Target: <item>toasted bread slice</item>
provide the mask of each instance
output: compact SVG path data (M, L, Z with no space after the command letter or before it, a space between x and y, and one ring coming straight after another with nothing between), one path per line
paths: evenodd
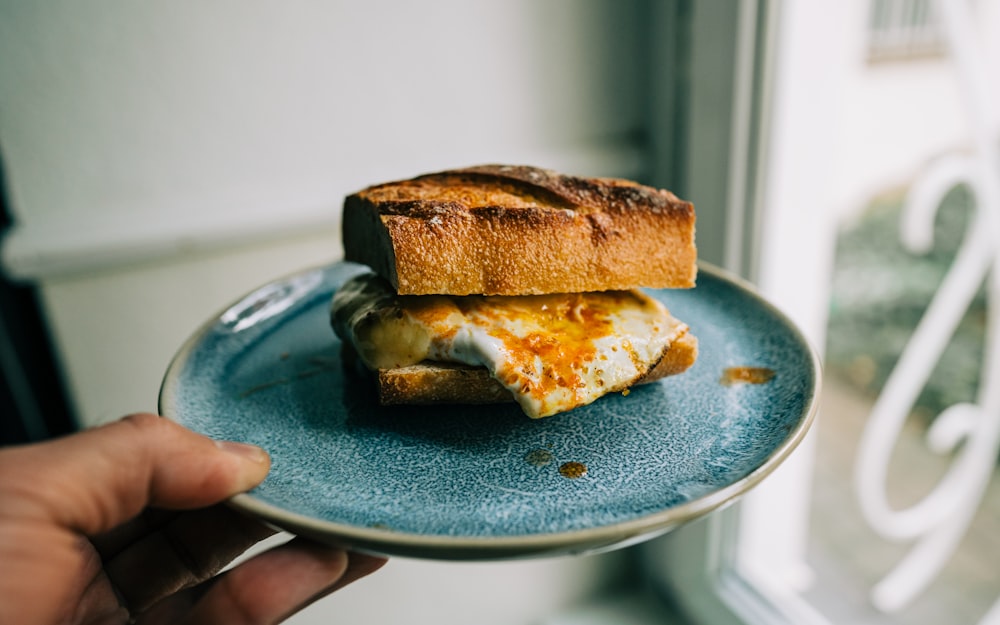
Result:
M492 377L485 368L449 363L425 361L414 365L391 369L379 369L374 375L379 401L382 405L473 404L513 402L512 394ZM637 384L644 384L684 372L693 365L697 357L697 338L686 332L672 342L663 357ZM349 346L344 344L345 358L352 361L356 357ZM358 360L357 366L363 367ZM617 391L625 389L611 389Z
M694 206L669 192L618 179L574 177L526 166L487 165L420 176L414 179L373 186L345 198L342 230L346 260L366 264L392 284L399 294L515 295L631 289L636 287L691 288L696 278L695 219Z

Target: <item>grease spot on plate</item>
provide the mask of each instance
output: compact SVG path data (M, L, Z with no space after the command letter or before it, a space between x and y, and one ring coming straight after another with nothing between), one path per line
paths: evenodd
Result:
M539 448L528 452L525 456L525 461L534 466L539 467L548 465L554 461L554 455L549 449Z
M763 384L768 382L775 377L775 370L766 367L744 366L729 367L724 370L720 383L725 386L733 386L739 384Z

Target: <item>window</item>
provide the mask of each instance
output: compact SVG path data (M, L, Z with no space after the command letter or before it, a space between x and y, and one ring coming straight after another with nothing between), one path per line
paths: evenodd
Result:
M868 52L869 60L875 62L925 58L929 56L941 56L946 52L934 2L930 0L872 0L870 11Z
M996 623L1000 617L997 541L1000 491L995 478L1000 431L1000 400L984 389L999 388L992 362L996 341L984 329L995 323L1000 164L996 147L999 109L991 99L990 49L976 45L997 39L998 8L963 2L944 3L875 1L866 20L862 3L756 5L765 16L757 38L772 43L757 54L764 93L758 126L760 150L749 155L756 192L730 194L730 211L747 210L740 219L725 224L759 224L749 237L750 263L726 263L754 279L764 293L793 317L824 351L827 364L825 397L815 437L793 457L793 462L734 507L650 545L648 558L659 579L697 623ZM894 76L885 64L876 73L866 60L885 59L914 58ZM734 169L693 157L698 169L721 172L732 189ZM848 296L857 305L860 290L868 295L867 310L848 309ZM910 308L895 317L875 305ZM727 251L749 229L728 235ZM923 67L916 61L933 53L942 57ZM913 336L921 318L930 329ZM884 381L897 368L895 385ZM938 311L926 311L936 297ZM862 330L859 318L875 326Z

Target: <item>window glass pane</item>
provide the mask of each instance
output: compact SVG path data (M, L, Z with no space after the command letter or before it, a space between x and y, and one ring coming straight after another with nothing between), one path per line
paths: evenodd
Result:
M840 190L825 357L825 379L818 438L808 558L816 577L807 597L833 623L1000 624L1000 486L997 447L1000 436L1000 404L993 398L1000 381L986 356L1000 337L987 331L1000 305L989 273L999 268L1000 230L991 223L1000 215L1000 162L995 149L997 120L992 75L982 69L996 67L1000 16L996 6L985 3L932 4L916 0L874 0L869 3L869 53L886 52L887 42L916 51L933 40L944 56L873 64L846 62L837 180Z
M948 194L935 221L935 245L928 254L916 255L904 249L898 234L905 195L896 192L873 200L856 220L839 232L826 351L825 380L812 511L811 563L819 577L810 594L817 605L835 623L976 623L1000 595L1000 481L993 478L964 538L931 584L894 616L881 613L871 603L869 592L913 549L913 542L893 543L872 529L862 514L852 474L856 468L858 448L876 398L936 292L962 244L970 216L971 199L967 190L959 187ZM927 446L928 429L943 410L957 403L975 401L985 336L986 301L981 288L932 370L929 382L922 388L891 452L892 458L885 486L885 497L896 510L911 507L926 497L955 463L956 453L937 454Z

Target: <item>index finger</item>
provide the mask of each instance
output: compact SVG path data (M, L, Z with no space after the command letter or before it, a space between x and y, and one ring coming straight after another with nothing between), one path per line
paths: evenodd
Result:
M263 480L270 466L268 455L259 448L247 445L217 442L155 415L132 415L111 424L53 441L0 452L0 506L1 514L34 515L89 535L106 531L134 517L147 505L176 509L200 508L218 502L251 488Z

